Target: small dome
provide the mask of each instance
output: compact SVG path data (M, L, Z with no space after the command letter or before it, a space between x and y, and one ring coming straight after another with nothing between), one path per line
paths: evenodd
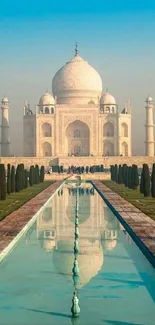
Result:
M49 240L45 240L43 245L44 249L46 252L50 252L55 246L55 240L51 240L47 239Z
M115 248L117 244L117 240L115 239L113 240L105 240L103 244L103 246L105 249L106 250L110 251L114 249L112 248Z
M5 95L2 100L2 103L6 102L9 103L9 101L7 97Z
M153 100L151 96L150 95L146 98L146 102L153 102Z
M116 105L116 101L114 97L109 93L107 92L108 93L104 93L101 98L100 103L106 105Z
M40 99L39 102L39 106L41 106L54 105L55 103L55 99L54 98L50 93L46 92Z

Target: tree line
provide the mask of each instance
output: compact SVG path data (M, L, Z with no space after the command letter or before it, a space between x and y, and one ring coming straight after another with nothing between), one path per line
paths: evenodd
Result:
M0 164L0 200L5 200L6 198L10 193L19 192L24 189L25 189L29 186L33 186L35 184L39 184L39 183L44 181L44 165L43 167L42 165L40 169L38 165L32 166L31 165L30 170L25 169L24 164L21 164L23 163L17 165L16 169L15 166L8 164L7 166L7 171L4 164Z
M95 165L91 166L69 166L68 171L68 173L79 173L77 174L89 173L104 172L105 170L103 165Z
M131 166L127 166L126 164L120 165L114 164L116 165L112 165L110 170L111 172L111 180L119 184L124 184L125 186L126 187L130 189L135 190L139 188L141 194L143 194L145 198L151 195L154 199L155 197L155 164L153 164L152 168L152 172L150 176L150 171L148 166L147 164L143 164L142 173L141 171L140 181L139 178L139 173L138 166L134 164Z

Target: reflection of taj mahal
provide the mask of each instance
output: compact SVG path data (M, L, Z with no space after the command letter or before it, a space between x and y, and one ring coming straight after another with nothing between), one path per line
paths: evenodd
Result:
M36 157L91 156L131 156L131 110L130 103L126 103L120 114L114 97L108 92L102 94L102 81L98 72L83 59L79 56L76 49L75 56L61 68L54 76L52 85L53 95L47 92L41 97L34 115L26 102L24 109L24 156L29 157Z
M99 272L103 264L105 251L111 251L117 244L117 240L119 227L119 223L111 211L107 207L102 199L93 189L88 183L83 183L80 190L79 197L79 244L80 252L78 258L80 270L80 279L79 286L81 287L87 283L94 276ZM45 250L47 252L52 252L53 262L58 272L69 279L71 276L71 272L74 258L73 254L74 232L76 189L68 184L56 195L54 197L49 205L37 220L37 236L41 245Z

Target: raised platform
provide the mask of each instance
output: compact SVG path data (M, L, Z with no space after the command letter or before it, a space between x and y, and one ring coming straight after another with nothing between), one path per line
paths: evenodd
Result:
M1 157L0 159L0 163L8 164L9 163L16 166L20 163L24 163L25 167L29 168L32 165L38 164L39 166L43 165L47 168L50 166L58 165L62 165L66 168L67 168L72 165L77 166L88 166L99 165L103 164L105 168L109 168L111 166L109 165L118 164L122 164L126 163L128 165L137 164L139 168L140 167L145 163L149 165L149 167L152 167L152 164L155 163L155 157L138 156L126 157L117 156L109 157L96 156L92 157L70 157L66 156L68 157Z

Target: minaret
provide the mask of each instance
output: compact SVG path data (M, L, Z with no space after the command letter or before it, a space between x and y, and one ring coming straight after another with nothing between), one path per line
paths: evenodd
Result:
M9 123L9 103L8 98L4 96L1 103L2 115L1 132L1 156L4 157L9 157L10 155L10 140Z
M154 108L153 104L153 100L149 95L146 100L146 126L145 124L146 131L145 148L145 155L151 157L155 156L154 155L154 132L153 115L153 108Z

